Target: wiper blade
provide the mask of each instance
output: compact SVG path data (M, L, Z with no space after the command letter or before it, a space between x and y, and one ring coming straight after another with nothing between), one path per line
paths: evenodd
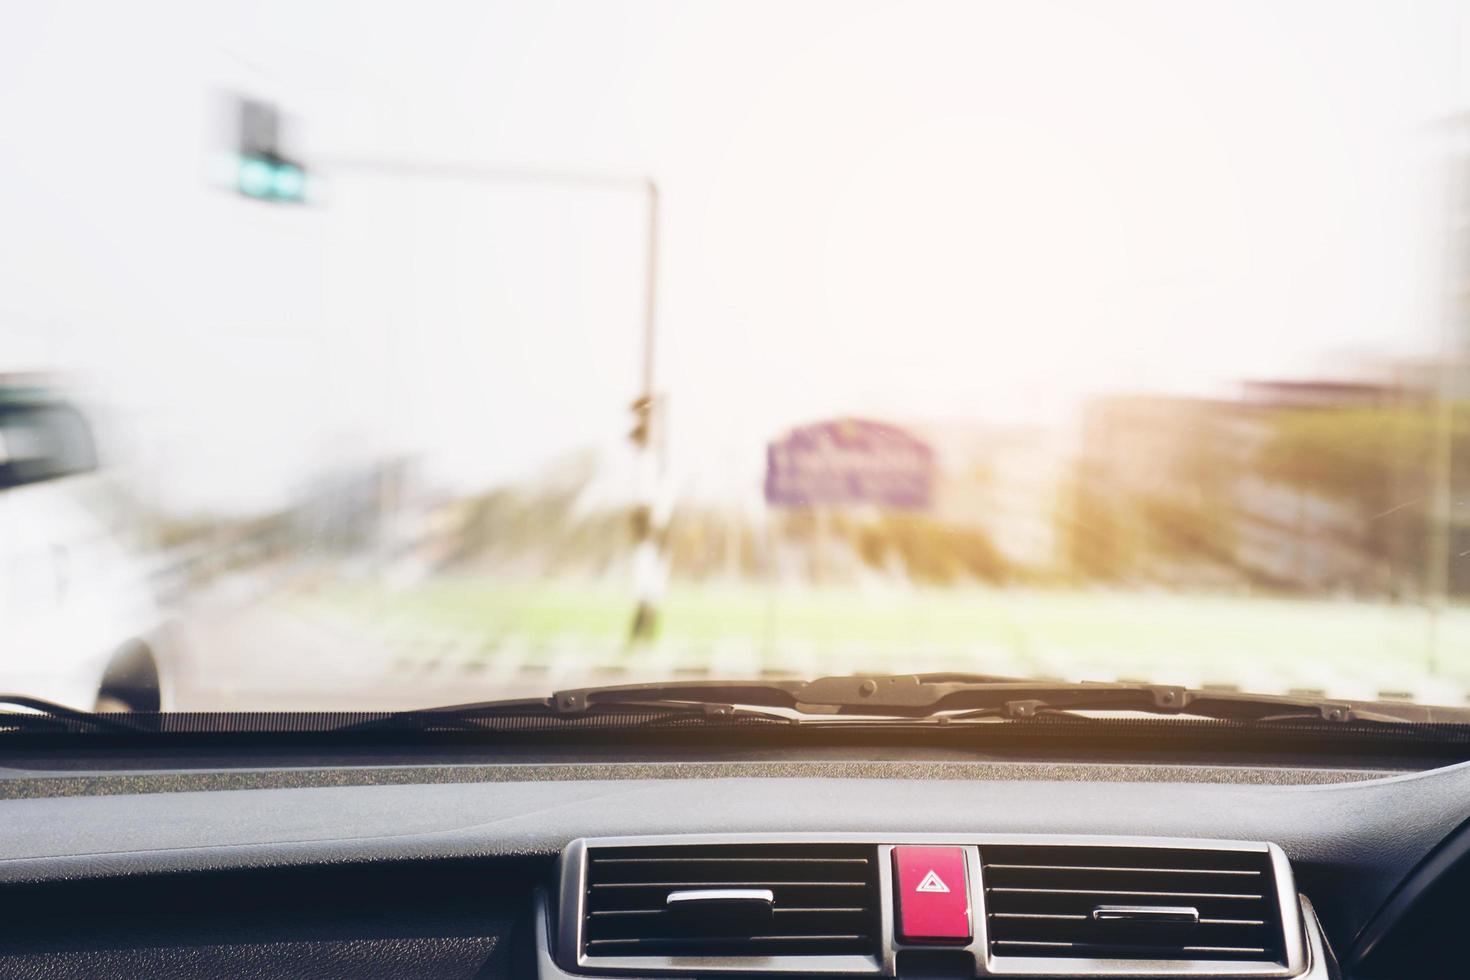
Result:
M1089 712L1191 717L1246 724L1280 722L1313 723L1331 726L1356 722L1390 723L1470 724L1470 710L1401 703L1339 701L1302 695L1279 696L1132 683L1066 683L977 674L843 675L809 680L770 679L746 681L682 680L561 690L549 697L455 704L397 712L333 730L340 733L396 731L403 732L539 731L691 725L768 724L795 725L910 723L922 724L1027 719L1060 714L1089 719Z
M1049 713L1085 711L1112 711L1195 717L1240 722L1303 721L1325 722L1470 723L1470 709L1399 703L1337 700L1307 695L1270 695L1135 683L1055 682L959 674L904 674L825 677L810 681L761 681L757 682L685 681L577 689L559 692L547 701L561 714L573 714L617 705L722 704L788 709L802 716L859 715L909 719L999 717L1021 719Z
M669 698L658 695L634 698L597 699L591 706L563 708L561 704L574 705L575 697L561 703L562 693L549 698L501 700L447 705L401 711L334 729L339 733L390 731L440 732L501 731L546 731L577 728L624 728L707 723L723 724L734 723L796 724L795 712L780 712L705 697ZM753 703L757 705L764 703L758 696Z
M1062 714L1088 722L1097 715L1140 714L1210 719L1243 724L1287 722L1335 727L1348 722L1470 726L1470 709L1396 702L1336 700L1305 695L1268 695L1134 683L1069 683L961 673L838 676L807 680L766 679L747 681L687 680L561 690L550 697L457 704L381 714L364 720L361 714L311 729L322 733L540 732L701 725L951 724L1016 721ZM96 733L140 735L195 731L189 724L170 724L168 715L99 714L24 695L0 693L0 734Z
M105 714L80 710L60 703L21 694L0 693L0 709L7 707L22 708L22 712L0 712L0 731L29 732L75 731L79 727L93 731L134 733L142 729Z
M623 720L633 724L652 725L669 722L727 722L758 721L794 724L803 718L798 695L812 682L800 680L723 681L715 680L681 680L614 686L561 690L546 698L509 699L445 705L407 710L349 726L350 731L389 729L435 730L504 727L509 723L523 722L541 727L575 727L584 722ZM932 676L976 682L1015 679L978 675L945 674Z

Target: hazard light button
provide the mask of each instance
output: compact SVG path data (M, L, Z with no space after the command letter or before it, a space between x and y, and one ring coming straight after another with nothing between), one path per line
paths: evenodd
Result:
M926 944L966 944L972 937L971 916L966 865L966 847L896 846L893 850L894 882L898 912L897 937L903 943Z

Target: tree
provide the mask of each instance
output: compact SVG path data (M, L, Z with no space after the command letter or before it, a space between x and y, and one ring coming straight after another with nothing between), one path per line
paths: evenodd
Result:
M1359 551L1373 570L1372 589L1396 595L1423 590L1431 524L1431 466L1437 423L1430 405L1412 404L1297 410L1279 413L1271 421L1270 434L1256 455L1255 466L1261 476L1342 507L1350 519L1338 533L1345 544ZM1455 405L1451 414L1452 459L1456 461L1453 485L1465 486L1470 448L1470 406Z

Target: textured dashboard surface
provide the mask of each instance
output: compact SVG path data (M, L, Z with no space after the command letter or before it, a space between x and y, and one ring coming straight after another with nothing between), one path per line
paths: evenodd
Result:
M519 939L523 954L531 953L526 896L544 869L542 863L429 862L424 864L335 866L275 871L209 872L0 887L0 977L211 977L217 980L264 977L410 977L425 980L467 980L527 975L514 959Z
M815 762L762 761L518 764L257 769L111 773L99 772L49 776L7 775L0 767L0 799L335 786L485 782L561 781L597 779L703 779L740 777L1104 781L1308 785L1359 781L1397 774L1388 770L1329 768L1056 763L1052 762L916 762L835 760Z
M1335 944L1343 949L1410 868L1470 814L1470 764L1425 773L1327 785L1293 785L1052 780L831 778L568 779L247 790L0 800L0 882L34 882L145 873L397 861L434 858L552 855L574 837L714 832L848 831L902 834L975 832L1115 834L1275 841L1285 849Z
M198 980L201 976L234 980L278 980L283 977L310 977L316 980L359 980L366 977L411 977L420 980L498 980L516 975L498 952L495 938L453 938L367 939L337 942L282 942L255 944L228 943L193 946L172 944L138 948L111 948L76 951L0 954L0 976L17 980L93 980L100 977L147 977L153 980Z

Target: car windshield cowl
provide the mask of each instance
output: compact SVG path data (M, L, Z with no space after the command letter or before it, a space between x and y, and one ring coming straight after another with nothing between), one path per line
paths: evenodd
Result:
M302 737L321 740L434 735L485 737L698 729L788 731L875 730L949 732L1009 729L1037 731L1048 728L1105 732L1144 727L1153 732L1288 733L1329 737L1371 735L1459 743L1470 736L1470 709L1380 701L1342 701L1305 695L1281 696L1136 683L1065 683L962 674L833 676L811 680L679 681L568 689L543 698L517 698L377 712L87 712L25 695L0 695L0 716L0 736L95 736L187 739L209 735Z

